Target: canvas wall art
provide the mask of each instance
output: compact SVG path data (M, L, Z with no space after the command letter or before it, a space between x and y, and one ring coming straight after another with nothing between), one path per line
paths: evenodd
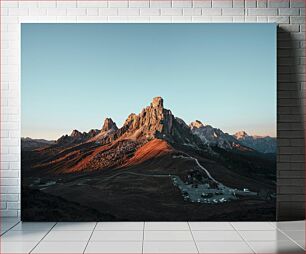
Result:
M22 24L21 47L22 137L21 141L22 165L22 220L27 221L211 221L275 220L276 178L276 25L272 24Z

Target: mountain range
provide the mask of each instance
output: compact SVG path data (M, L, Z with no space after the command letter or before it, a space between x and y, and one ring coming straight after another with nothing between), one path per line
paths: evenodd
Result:
M52 145L56 143L56 141L51 141L43 139L34 139L27 137L25 138L21 138L21 148L23 151L28 150L33 150L39 148L46 147L50 145Z
M73 130L70 135L64 135L55 141L22 139L22 178L24 219L37 215L48 214L48 220L60 220L58 209L64 214L77 215L73 212L60 205L65 201L74 207L78 204L89 211L82 220L102 219L121 220L192 220L202 220L204 215L207 221L225 217L235 220L242 218L249 219L255 214L260 219L273 217L275 204L270 202L275 191L275 159L276 139L268 137L254 137L242 132L231 135L197 120L187 125L184 120L173 115L172 111L165 108L162 97L155 97L150 104L137 114L133 113L128 116L122 127L118 128L111 118L106 118L101 129L93 129L88 132ZM262 209L262 217L257 215L258 209ZM56 203L60 208L51 207L52 202ZM215 204L221 208L217 212L214 208ZM34 204L32 198L32 194L37 196Z
M244 145L263 153L276 153L277 149L277 142L276 138L271 137L267 136L251 136L246 133L247 132L241 131L236 133L233 136Z
M55 144L65 146L74 145L84 143L94 142L104 144L118 140L122 140L126 139L133 140L138 140L142 142L152 139L157 138L172 142L197 146L197 145L216 146L223 149L230 150L234 149L241 150L250 151L254 150L263 153L276 153L276 138L265 136L250 136L244 131L240 131L232 135L225 133L221 130L205 124L198 120L190 123L189 126L181 119L173 115L171 111L163 107L163 99L160 97L155 97L150 105L144 109L137 115L133 113L129 115L120 130L111 118L106 118L101 129L93 129L88 132L81 132L74 129L70 135L64 135L55 141L49 141L41 139L22 138L23 148L27 150L35 149L46 145Z

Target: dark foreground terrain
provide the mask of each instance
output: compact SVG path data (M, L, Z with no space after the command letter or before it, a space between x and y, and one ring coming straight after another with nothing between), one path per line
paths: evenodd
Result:
M118 221L142 221L146 220L153 221L181 221L185 220L194 221L239 221L243 220L248 221L254 221L275 220L275 199L271 194L275 193L275 185L264 177L254 177L248 172L244 175L230 170L223 166L207 159L198 160L210 171L211 175L227 186L239 189L246 188L258 194L249 198L241 196L237 199L222 203L212 204L198 203L184 198L180 189L174 185L171 179L173 175L180 177L183 181L187 181L188 175L193 170L199 171L195 162L188 160L174 160L171 153L166 155L146 161L136 166L116 169L106 169L96 172L69 174L64 174L53 176L33 177L23 176L23 184L25 188L22 193L22 218L26 221L40 220L75 221L90 221L95 220Z

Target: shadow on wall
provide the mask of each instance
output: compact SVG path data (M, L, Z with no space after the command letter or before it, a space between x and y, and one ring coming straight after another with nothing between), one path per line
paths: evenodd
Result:
M302 40L294 40L291 33L282 28L278 28L277 35L278 44L277 49L277 56L278 60L277 69L277 126L278 147L277 168L277 220L301 220L305 218L305 196L305 160L304 158L305 154L304 115L304 88L305 76L299 68L305 67L299 64L300 58L298 47Z

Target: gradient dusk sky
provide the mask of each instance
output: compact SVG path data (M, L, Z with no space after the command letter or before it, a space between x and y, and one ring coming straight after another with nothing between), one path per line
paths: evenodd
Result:
M120 128L128 115L133 112L138 114L156 96L163 96L166 109L171 109L174 115L184 119L187 124L197 119L232 134L241 129L252 135L276 135L276 24L22 24L21 47L22 137L56 139L65 134L70 134L73 129L84 131L101 128L105 117L111 117Z

